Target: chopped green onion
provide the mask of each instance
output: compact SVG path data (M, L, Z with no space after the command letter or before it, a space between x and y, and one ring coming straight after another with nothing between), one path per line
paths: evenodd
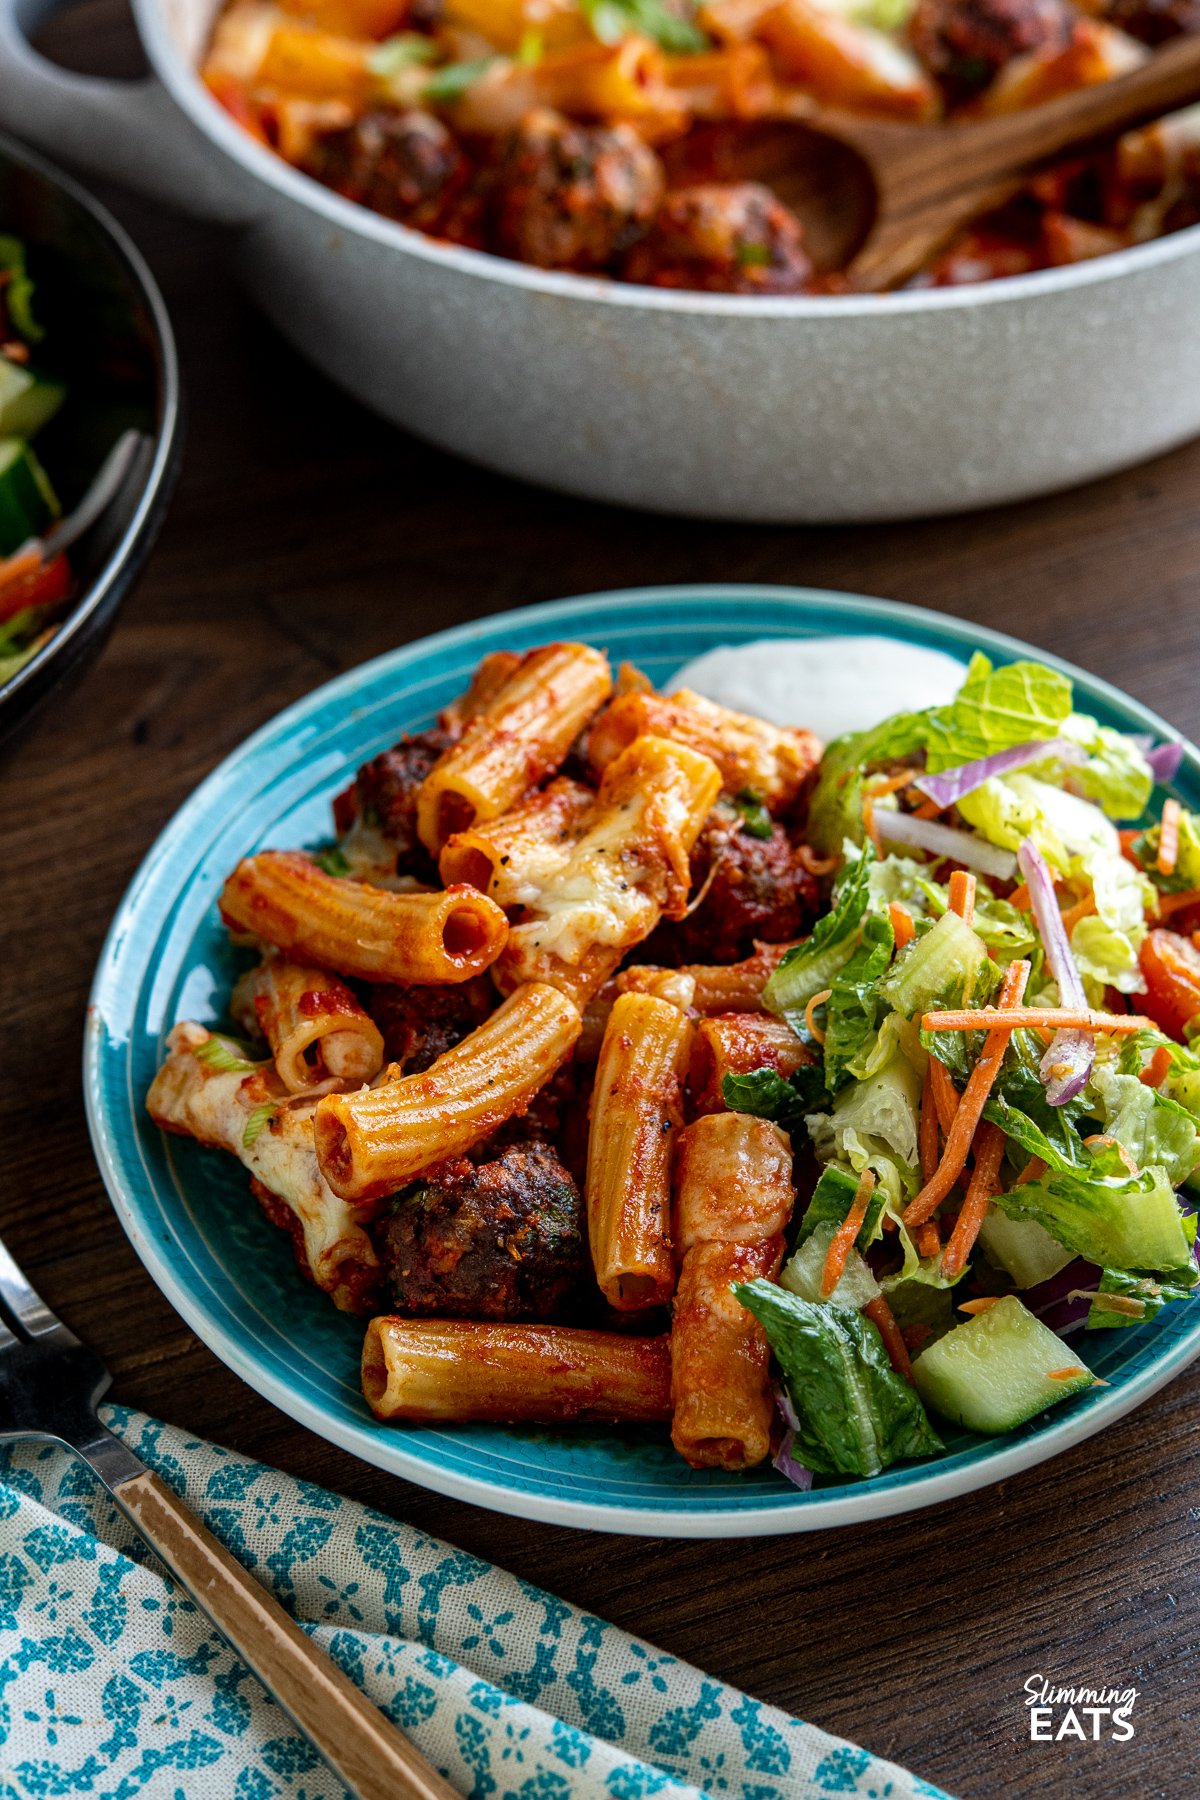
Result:
M744 788L734 797L734 804L741 817L744 829L755 838L765 840L771 837L773 828L771 819L761 796L753 788Z
M461 98L491 67L502 59L495 56L486 56L475 60L448 64L434 72L422 91L425 99L437 101L451 101Z
M647 36L667 51L680 54L699 53L710 47L710 39L690 18L675 11L662 0L581 0L582 8L589 21L594 35L602 43L614 45L635 33Z
M742 243L737 250L737 260L740 266L745 267L769 266L773 260L770 246L762 243Z
M368 68L371 74L383 79L399 73L402 69L435 61L438 48L431 38L416 33L404 32L382 41L368 59Z
M541 60L544 52L543 34L539 31L532 29L523 32L516 54L516 60L521 66L530 67L536 66Z
M248 1115L242 1138L243 1149L250 1150L264 1129L271 1123L278 1109L277 1102L265 1102L257 1107Z
M351 865L339 847L333 846L314 854L313 860L317 866L330 876L345 877L351 875Z
M247 1059L238 1052L244 1048L235 1041L213 1035L192 1051L196 1058L207 1066L221 1073L248 1073L263 1065Z

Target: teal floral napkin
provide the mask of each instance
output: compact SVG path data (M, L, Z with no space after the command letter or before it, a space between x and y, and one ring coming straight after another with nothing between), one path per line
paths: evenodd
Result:
M751 1800L809 1800L836 1794L881 1800L943 1799L941 1791L885 1761L750 1698L512 1575L370 1510L126 1409L111 1407L105 1419L186 1501L465 1795L477 1800L690 1800L719 1795ZM0 1452L0 1796L80 1796L116 1800L343 1800L343 1788L191 1603L164 1580L123 1518L82 1465L56 1448L26 1444Z

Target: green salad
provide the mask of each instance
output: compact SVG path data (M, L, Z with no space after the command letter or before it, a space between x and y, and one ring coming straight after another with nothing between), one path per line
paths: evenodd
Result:
M1174 776L1181 748L1133 738L1074 710L1070 680L1031 661L998 668L976 655L953 702L840 739L827 748L809 810L809 842L836 863L826 908L809 937L785 954L764 988L763 1003L812 1047L813 1061L789 1079L768 1068L724 1078L727 1106L778 1121L815 1158L814 1187L778 1285L760 1279L735 1290L770 1338L788 1432L777 1465L803 1485L815 1474L873 1476L899 1459L938 1454L946 1424L984 1433L1008 1432L1097 1382L1087 1363L1089 1332L1131 1328L1191 1299L1198 1281L1191 1190L1200 1172L1200 1004L1200 823L1171 796L1154 805L1155 788Z

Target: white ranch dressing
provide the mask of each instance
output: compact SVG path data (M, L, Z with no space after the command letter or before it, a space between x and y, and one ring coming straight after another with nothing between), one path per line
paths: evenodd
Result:
M952 655L899 640L875 636L833 636L808 639L760 640L737 646L721 646L684 665L668 685L671 691L687 687L716 702L782 725L808 728L825 742L845 733L870 728L895 713L942 704L952 698L964 679L965 665Z

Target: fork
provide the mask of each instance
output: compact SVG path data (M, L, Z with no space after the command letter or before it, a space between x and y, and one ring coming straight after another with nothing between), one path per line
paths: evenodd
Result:
M317 1749L356 1800L457 1800L457 1791L425 1761L418 1751L320 1650L151 1469L101 1423L95 1408L112 1380L100 1357L80 1342L37 1295L0 1238L0 1443L32 1438L58 1443L86 1461L146 1542Z

